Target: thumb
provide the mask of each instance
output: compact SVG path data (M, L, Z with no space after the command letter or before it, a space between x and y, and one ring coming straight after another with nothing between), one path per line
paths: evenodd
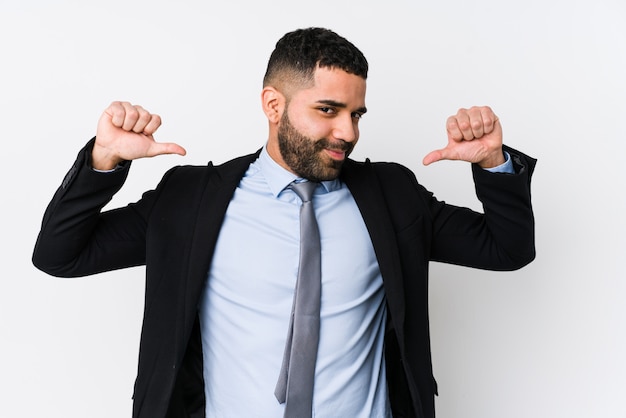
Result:
M444 155L445 149L439 149L441 150L436 150L432 151L426 155L423 159L423 165L427 166L431 164L432 163L445 159Z
M154 156L168 154L177 154L182 156L186 155L186 150L181 146L175 143L165 143L153 142L150 148L149 152L150 156Z

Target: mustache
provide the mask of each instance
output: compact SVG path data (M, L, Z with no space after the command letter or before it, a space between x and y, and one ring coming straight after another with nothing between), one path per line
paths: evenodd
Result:
M334 151L339 151L348 153L354 148L354 144L341 140L332 141L327 138L320 138L316 143L316 148L318 151L324 149L328 149Z

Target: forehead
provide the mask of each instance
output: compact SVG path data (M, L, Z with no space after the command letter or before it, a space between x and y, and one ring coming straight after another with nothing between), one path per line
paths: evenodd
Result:
M306 101L330 100L346 104L347 106L356 108L365 106L366 80L359 76L352 74L340 69L320 68L318 67L314 74L314 80L313 84L297 91L292 99L300 99Z

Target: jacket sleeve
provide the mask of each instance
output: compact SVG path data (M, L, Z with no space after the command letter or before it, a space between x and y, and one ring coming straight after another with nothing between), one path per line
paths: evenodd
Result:
M491 173L474 164L472 168L477 196L483 206L483 214L439 202L432 196L427 199L432 226L431 260L493 270L515 270L531 262L535 256L534 217L531 202L530 183L536 160L512 148L505 147L512 157L516 174Z
M126 163L114 172L102 173L94 171L91 167L90 158L94 140L93 138L79 153L73 165L54 195L45 212L32 257L33 264L42 271L58 277L77 277L114 269L140 265L145 262L145 217L139 207L131 205L127 207L101 213L102 209L122 186L128 174L130 163Z

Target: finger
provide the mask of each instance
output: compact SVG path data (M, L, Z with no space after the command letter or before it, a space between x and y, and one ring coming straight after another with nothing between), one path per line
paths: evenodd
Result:
M495 124L498 120L498 118L489 106L485 106L480 108L481 116L483 123L484 134L489 134L495 129Z
M447 119L446 124L446 130L449 138L457 142L463 140L463 134L459 127L458 122L456 116L452 116Z
M484 134L484 124L483 119L482 112L480 107L471 107L468 111L469 120L473 138L481 138Z
M134 109L137 111L138 117L135 123L131 128L133 132L138 133L144 133L149 134L145 130L146 126L151 122L152 116L149 112L142 107L135 104Z
M464 140L470 140L474 139L473 133L472 131L469 112L465 109L460 109L457 113L456 119L459 129L462 133L463 137L461 138Z
M454 136L451 138L457 141L457 142L463 140L470 140L474 139L469 116L467 109L460 109L455 116L450 119L449 117L449 125L451 121L452 126L453 127L449 127L449 131L460 132L460 136Z
M145 135L150 135L154 134L161 124L161 119L159 115L155 114L150 114L150 119L143 129L143 133L147 134Z
M117 102L112 102L109 106L104 112L110 117L111 122L114 126L119 128L123 126L125 115L125 111L124 107L121 102L115 101Z
M121 128L126 131L131 131L139 119L139 112L137 108L128 102L120 102L124 110L124 120Z

